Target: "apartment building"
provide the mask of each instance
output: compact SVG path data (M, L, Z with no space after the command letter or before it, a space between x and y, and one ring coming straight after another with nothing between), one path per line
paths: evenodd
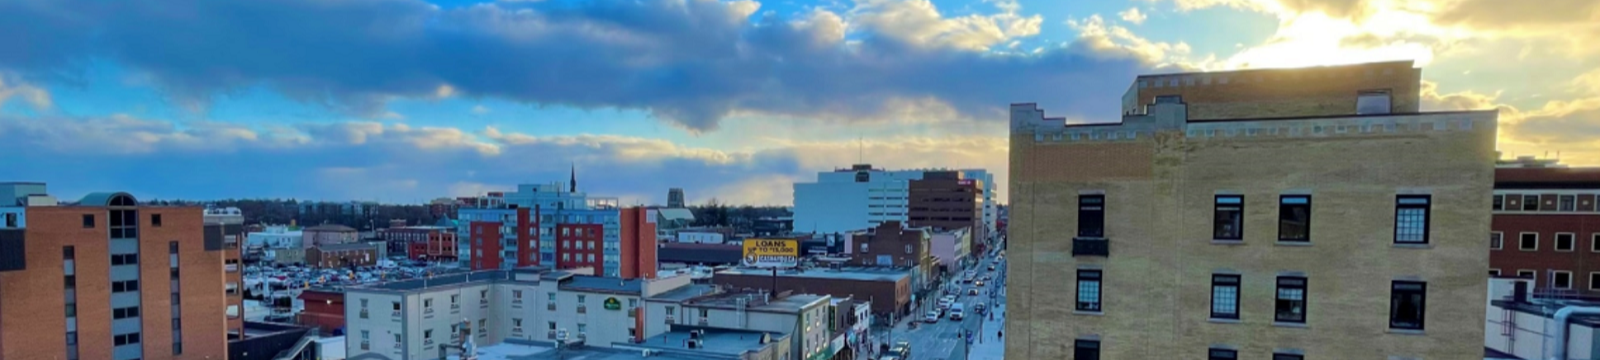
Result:
M1008 317L1005 340L1007 356L1043 359L1481 359L1488 258L1479 236L1489 231L1489 198L1494 182L1496 111L1418 112L1416 100L1420 70L1402 62L1312 68L1140 76L1130 88L1120 123L1068 124L1031 104L1012 104L1010 215L1008 247Z
M241 258L242 254L243 240L246 236L243 213L237 208L229 207L227 208L208 208L203 211L203 222L208 225L216 225L213 229L221 231L223 251L224 287L224 294L226 302L227 331L229 340L244 338L243 302Z
M571 340L596 348L635 343L655 334L641 332L640 304L643 298L689 285L688 275L657 279L624 279L579 275L542 266L515 269L482 271L348 288L344 295L347 332L347 353L351 359L378 358L416 360L437 358L439 345L460 343L460 326L471 326L475 345L486 346L508 341L529 343L551 343L564 331Z
M458 248L470 267L478 270L511 268L529 266L552 266L560 269L589 268L604 276L629 278L654 276L656 269L655 256L656 222L643 207L619 207L616 198L596 197L569 191L559 184L519 184L519 191L510 193L489 193L486 207L462 208L458 210L460 218L459 238L465 239Z
M377 231L376 236L388 243L388 251L392 253L404 253L408 259L430 261L457 261L459 254L457 247L459 242L457 238L457 229L453 227L435 226L406 226L402 224Z
M831 343L834 334L828 328L833 322L829 320L832 297L827 295L779 293L775 295L769 291L725 291L715 286L695 284L646 298L644 325L650 333L660 333L681 325L729 329L741 329L757 331L768 331L779 334L791 334L793 345L789 359L826 359L840 350Z
M0 183L0 305L0 359L222 359L227 357L228 298L224 293L224 224L206 223L202 207L141 206L132 195L122 192L91 193L74 203L59 203L46 193L45 183Z
M923 179L929 173L959 172L961 178L973 181L981 191L981 216L985 226L991 226L995 217L992 177L985 169L965 169L961 170L933 169L886 170L867 164L855 164L850 167L819 173L815 182L794 184L794 215L792 229L802 232L827 233L842 233L865 229L889 221L907 223L910 219L911 181Z
M1490 275L1516 276L1533 279L1535 295L1565 297L1592 297L1600 295L1600 209L1596 205L1600 190L1600 167L1572 168L1553 162L1526 157L1508 161L1501 161L1495 170L1495 186L1492 198L1493 221L1490 236Z

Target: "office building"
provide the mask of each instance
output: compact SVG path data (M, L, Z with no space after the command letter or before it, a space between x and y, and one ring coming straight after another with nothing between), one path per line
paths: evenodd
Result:
M1495 171L1495 188L1492 197L1493 222L1490 235L1490 275L1526 277L1533 280L1535 294L1541 296L1571 297L1600 295L1600 210L1595 196L1600 195L1600 167L1568 167L1552 161L1543 161L1531 158L1520 159L1500 162Z
M968 228L972 231L971 240L976 240L975 244L962 245L982 249L986 241L989 221L985 221L984 185L982 181L964 178L963 173L955 171L929 171L924 174L923 179L909 181L908 219L907 223L914 227L929 227L940 230L950 230Z
M910 314L913 288L912 273L909 269L875 268L803 269L779 270L776 280L769 269L736 268L714 272L712 279L713 284L730 289L763 289L780 293L789 292L795 293L812 292L837 298L847 298L870 301L873 313L879 315L896 314L901 317Z
M684 192L682 188L670 188L668 193L667 208L684 208L686 204L684 196Z
M1129 89L1120 123L1068 124L1031 104L1012 104L1010 223L1008 246L1006 356L1033 359L1464 359L1482 358L1488 257L1481 238L1490 231L1489 198L1494 182L1496 111L1419 112L1416 98L1420 71L1407 61L1326 67L1139 76Z
M960 269L965 265L973 263L976 259L971 256L973 249L970 247L972 243L972 236L969 228L958 228L960 229L936 231L932 233L929 239L930 249L930 255L936 259L938 265L943 265L947 270L954 271Z
M986 227L994 221L992 175L981 169L949 170L940 169L884 170L868 164L857 164L847 168L818 173L816 182L794 184L794 214L792 229L798 232L821 233L843 233L870 228L887 221L908 222L910 218L911 180L922 180L927 173L958 171L962 179L972 180L982 192L982 216Z
M227 357L228 318L224 315L229 302L224 292L224 227L233 226L206 222L202 207L141 206L133 196L122 192L91 193L76 202L59 204L45 192L44 183L0 183L0 216L5 219L0 231L0 359L221 359Z

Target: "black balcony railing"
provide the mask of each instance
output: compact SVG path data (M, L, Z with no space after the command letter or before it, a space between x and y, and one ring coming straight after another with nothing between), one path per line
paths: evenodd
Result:
M1073 243L1072 252L1073 256L1109 256L1109 241L1104 238L1074 238Z

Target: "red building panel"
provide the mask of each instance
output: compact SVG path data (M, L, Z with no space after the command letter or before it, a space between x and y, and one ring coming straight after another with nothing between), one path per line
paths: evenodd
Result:
M485 270L500 269L502 262L502 237L500 233L501 222L494 222L474 221L469 224L470 232L470 240L472 245L471 266L472 270Z

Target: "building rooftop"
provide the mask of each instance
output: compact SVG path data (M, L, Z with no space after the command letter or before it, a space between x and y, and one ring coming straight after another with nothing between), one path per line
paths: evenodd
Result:
M660 301L680 302L694 298L717 293L720 291L716 286L703 284L691 284L686 286L681 287L649 297L649 300Z
M794 277L849 280L866 281L897 281L910 277L909 270L903 269L879 268L850 268L836 269L811 268L800 270L779 270L778 275L782 277ZM770 276L772 270L752 268L738 268L719 271L715 274L761 276Z
M1503 309L1541 316L1548 318L1553 318L1554 314L1562 308L1568 306L1600 307L1600 301L1588 300L1536 298L1530 301L1492 300L1492 305ZM1575 324L1580 324L1591 327L1600 327L1600 315L1573 315L1569 320Z
M356 229L348 226L336 224L325 224L309 227L302 230L307 231L327 231L350 232L356 232Z
M1153 74L1138 75L1137 78L1154 78L1175 76L1196 75L1236 74L1258 72L1281 71L1300 71L1322 69L1355 68L1380 66L1385 65L1394 65L1392 66L1404 65L1408 67L1414 66L1414 60L1397 60L1393 61L1383 61L1363 63L1304 67L1264 68L1243 69L1226 71L1188 72Z
M566 273L550 271L544 267L527 267L508 270L493 270L468 272L439 275L425 278L386 282L365 286L353 287L349 289L367 289L401 291L407 292L424 290L432 288L457 286L470 283L506 280L512 279L512 274L521 273L541 273L541 280L548 279L550 275Z
M639 294L643 292L644 279L625 279L580 275L570 276L569 280L562 282L559 286L560 290L583 291L630 294Z
M737 292L724 292L690 299L684 304L688 306L713 307L735 309L742 307L749 310L788 313L797 313L812 305L830 297L826 295L781 293L774 297L764 291L739 291Z
M699 337L700 347L693 349L687 348L687 342L690 338L690 327L677 327L671 331L645 339L642 343L631 345L639 347L662 350L663 355L690 355L685 353L708 355L736 356L748 352L757 352L773 344L769 341L766 345L762 343L761 339L764 334L768 336L770 340L780 340L788 335L782 333L712 328L702 328L703 334ZM633 355L642 355L639 351Z
M320 251L340 251L357 250L374 249L373 245L365 243L346 243L342 244L329 244L316 246Z

